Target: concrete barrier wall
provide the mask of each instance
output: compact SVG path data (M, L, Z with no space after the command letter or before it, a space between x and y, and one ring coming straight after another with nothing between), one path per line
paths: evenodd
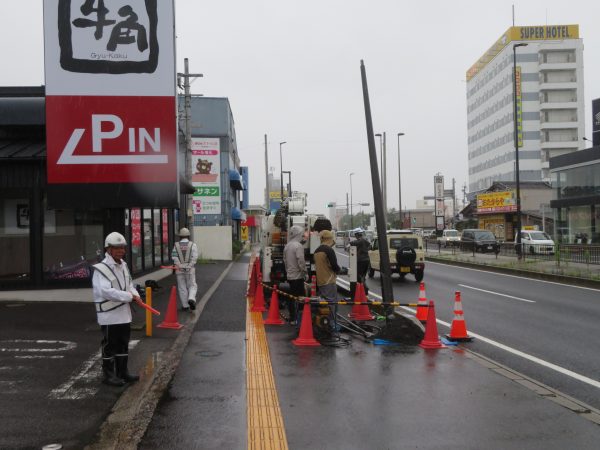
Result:
M200 258L204 259L221 260L232 260L232 226L194 226L194 241L198 246Z

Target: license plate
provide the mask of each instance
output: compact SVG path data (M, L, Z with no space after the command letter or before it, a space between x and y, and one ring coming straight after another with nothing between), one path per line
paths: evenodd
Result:
M401 267L400 270L400 272L405 273L409 273L410 271L410 267Z
M488 245L487 248L488 250L492 250L493 247L490 245Z

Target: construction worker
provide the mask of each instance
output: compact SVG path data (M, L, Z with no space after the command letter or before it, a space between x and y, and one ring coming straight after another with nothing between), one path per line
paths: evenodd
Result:
M337 262L337 258L333 249L335 243L333 233L328 230L323 230L319 233L321 244L314 252L314 256L317 284L318 292L319 296L327 300L334 301L338 301L336 279L336 274L340 272L340 268Z
M349 246L355 246L357 249L357 282L363 284L365 290L365 294L368 294L368 288L366 282L366 277L370 263L369 256L370 243L368 241L364 236L364 231L360 228L356 228L354 231L355 240L349 243ZM353 299L356 286L356 282L351 283L351 296Z
M172 253L172 258L176 267L176 275L179 297L184 311L196 310L196 300L197 286L195 272L195 267L198 257L198 252L197 245L189 240L190 233L189 229L184 227L179 230L180 241L175 243Z
M297 225L293 225L288 232L288 241L284 248L283 254L287 280L290 287L289 293L296 297L305 297L306 295L304 282L306 277L307 271L302 240L304 232L304 227ZM289 323L295 324L297 317L297 311L298 305L297 301L291 299L287 299L289 315Z
M139 376L128 374L128 351L130 336L130 325L132 318L130 303L134 300L142 302L133 284L131 276L124 258L127 243L123 235L117 232L112 232L105 237L105 257L101 262L95 265L92 280L94 301L98 320L103 335L102 344L102 365L104 377L103 383L113 386L122 386L129 382L139 381Z

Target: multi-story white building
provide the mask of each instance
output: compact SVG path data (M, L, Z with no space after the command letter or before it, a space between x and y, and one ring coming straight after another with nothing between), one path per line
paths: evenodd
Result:
M488 188L496 181L515 181L515 155L514 86L517 93L517 118L520 176L521 181L550 181L549 166L550 157L572 152L585 147L582 139L585 135L583 61L583 43L579 36L579 25L535 26L510 27L501 37L467 72L468 151L469 171L469 191L473 192ZM517 81L513 84L513 51L516 51ZM514 44L527 44L514 49Z

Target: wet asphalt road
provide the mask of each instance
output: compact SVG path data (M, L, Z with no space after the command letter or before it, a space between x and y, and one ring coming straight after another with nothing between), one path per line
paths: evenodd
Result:
M600 314L600 298L598 290L494 273L448 265L427 262L424 280L428 299L436 300L436 318L450 324L453 318L454 291L460 291L468 331L494 341L489 343L480 338L464 345L468 348L491 358L596 408L600 408L600 361L597 357L597 347L600 342L597 325ZM414 301L418 299L419 286L409 274L404 281L393 275L394 298L401 301ZM374 293L381 293L379 273L367 281ZM439 324L440 334L449 333L449 327ZM345 258L338 252L341 262ZM534 357L542 362L533 362ZM558 366L553 369L546 365ZM582 376L584 381L575 377Z

